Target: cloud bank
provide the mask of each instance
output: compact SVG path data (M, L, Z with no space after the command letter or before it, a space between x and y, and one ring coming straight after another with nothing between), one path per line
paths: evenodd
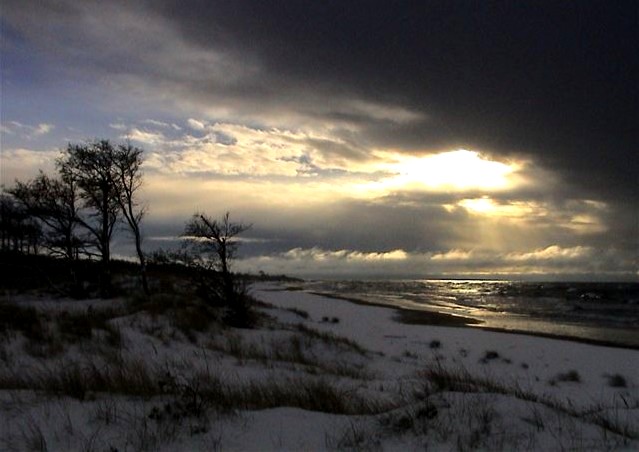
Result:
M145 197L150 207L148 229L172 235L195 209L219 215L227 210L255 224L254 235L267 241L245 245L246 262L304 262L314 269L334 260L342 271L404 273L475 273L532 272L636 275L639 250L637 131L639 75L636 6L632 1L537 2L533 4L466 2L272 2L232 1L48 2L7 0L2 10L3 94L1 177L3 185L51 167L53 157L67 143L100 137L127 140L145 149ZM404 259L380 258L398 252Z

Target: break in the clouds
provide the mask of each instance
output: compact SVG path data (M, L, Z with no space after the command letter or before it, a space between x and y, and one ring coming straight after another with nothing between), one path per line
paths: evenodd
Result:
M528 274L598 275L602 278L636 278L639 229L637 137L639 45L636 6L633 1L533 2L396 2L96 1L21 2L9 0L2 7L2 150L0 173L3 185L51 168L58 150L68 143L99 137L128 140L145 149L145 198L151 210L146 224L151 236L174 236L194 210L231 211L239 219L254 222L253 240L244 244L244 267L329 274L447 275Z

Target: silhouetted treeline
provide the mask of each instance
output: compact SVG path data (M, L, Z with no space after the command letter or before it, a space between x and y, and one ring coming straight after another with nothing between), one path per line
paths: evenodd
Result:
M143 183L141 171L143 150L127 144L112 145L108 140L99 140L83 144L69 144L56 161L56 174L52 176L40 172L35 178L25 181L17 180L12 188L3 190L0 200L0 268L7 279L3 287L21 290L47 285L67 295L82 297L97 293L103 298L115 295L129 283L122 283L132 274L132 263L118 262L120 285L114 288L111 241L121 225L132 234L138 259L138 267L143 295L148 298L154 290L165 295L177 291L200 300L206 308L217 312L226 324L239 327L251 327L255 322L254 301L247 292L247 281L270 280L266 274L249 277L233 273L232 268L238 246L237 236L247 231L252 225L231 221L228 212L220 220L198 212L186 223L182 237L183 247L179 251L158 251L148 259L142 249L143 239L141 224L147 208L138 201L138 192ZM149 271L155 277L153 287L149 282Z
M137 201L137 192L142 183L141 174L142 150L127 144L112 145L107 139L82 144L69 144L56 161L56 176L50 176L43 173L28 181L16 181L14 187L4 190L2 197L2 249L37 254L42 248L50 255L63 258L68 268L72 284L72 292L79 290L80 282L77 277L77 269L81 258L98 259L101 263L99 284L101 297L111 296L111 241L118 225L124 223L133 234L140 264L142 286L148 294L148 287L140 226L145 210Z
M42 241L42 230L39 223L35 221L24 208L11 197L3 193L0 197L0 249L5 252L9 251L20 252L28 254L37 254Z

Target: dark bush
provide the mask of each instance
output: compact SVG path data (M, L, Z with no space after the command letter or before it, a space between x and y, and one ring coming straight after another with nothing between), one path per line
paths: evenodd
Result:
M484 355L480 360L480 362L485 364L500 357L499 353L495 351L486 351Z
M22 307L9 303L0 303L0 333L5 333L10 330L22 332L28 338L34 340L40 340L44 339L45 335L42 322L36 310L31 307Z
M609 387L621 388L625 388L627 387L627 383L626 378L619 374L613 374L611 375L607 375L608 383Z
M255 304L255 299L246 293L236 293L233 301L227 305L224 321L227 325L238 328L251 328L255 326L258 320L258 316L253 307Z
M570 370L570 371L562 373L557 374L554 378L550 380L550 385L554 385L558 382L573 382L577 383L581 382L581 377L579 373L575 370Z

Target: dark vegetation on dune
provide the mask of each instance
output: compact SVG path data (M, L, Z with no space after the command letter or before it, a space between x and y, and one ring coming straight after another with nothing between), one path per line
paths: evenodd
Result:
M99 298L101 269L99 263L88 259L83 261L75 270L74 281L70 281L68 263L58 258L45 255L34 255L11 251L0 251L0 295L8 299L17 294L28 294L38 297L68 298L72 299ZM173 298L197 300L198 304L220 312L227 307L224 302L210 303L210 298L204 290L203 284L213 285L222 278L214 270L210 270L207 276L203 270L175 261L168 261L163 257L158 261L151 255L147 266L148 280L150 291L148 295L144 293L139 278L135 277L138 267L136 263L119 260L111 260L112 284L110 298L121 297L132 300L139 304L162 305L161 299ZM237 273L232 275L236 298L244 297L245 308L249 310L252 303L258 303L247 293L247 287L254 282L281 281L294 281L294 279L281 275L270 275L262 273L258 275ZM3 322L12 317L12 324L29 315L21 310L18 318L4 312L12 305L0 302L0 331Z
M143 223L148 205L138 198L142 183L143 150L128 143L115 145L107 140L97 140L83 144L69 144L56 162L57 175L48 175L42 172L32 180L15 182L12 188L3 188L0 198L0 268L2 276L0 288L6 292L45 291L61 296L76 298L131 296L148 298L157 293L187 292L181 294L199 299L205 306L222 312L222 319L232 326L249 327L254 323L253 302L246 289L248 281L270 279L268 275L253 276L236 274L231 270L238 246L237 237L250 229L251 225L232 221L228 212L220 220L203 213L196 213L186 222L180 251L158 251L150 255L143 250ZM135 247L138 263L115 261L111 254L111 241L116 234L128 234Z

